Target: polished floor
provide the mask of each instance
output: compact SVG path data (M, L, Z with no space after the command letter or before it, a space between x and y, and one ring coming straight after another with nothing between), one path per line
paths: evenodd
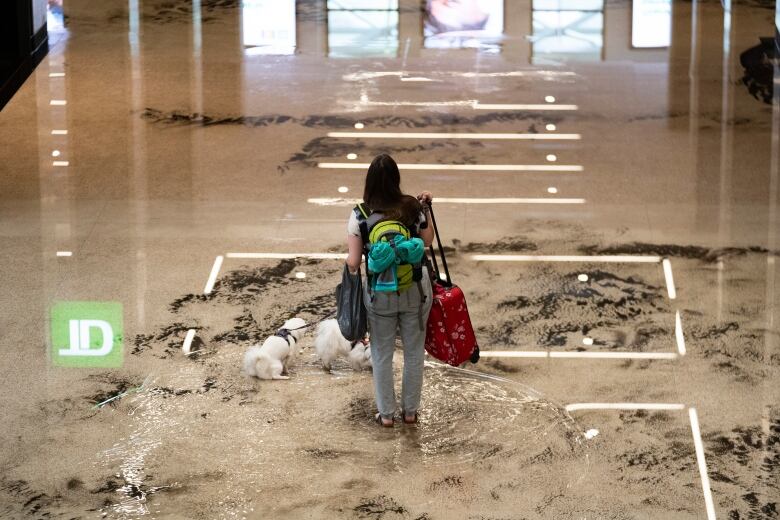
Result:
M50 29L50 53L0 114L0 368L0 518L93 518L646 519L760 519L780 517L780 104L778 63L772 56L777 10L772 1L464 1L463 25L436 0L429 15L418 0L100 0L64 0L64 27ZM398 159L406 192L431 191L455 280L465 291L484 359L461 370L427 365L421 423L384 432L374 424L370 372L353 372L345 362L328 374L319 367L308 334L289 381L260 382L241 375L242 353L295 314L314 321L334 310L349 208L361 194L366 162L383 151ZM102 327L103 345L90 344L90 332Z

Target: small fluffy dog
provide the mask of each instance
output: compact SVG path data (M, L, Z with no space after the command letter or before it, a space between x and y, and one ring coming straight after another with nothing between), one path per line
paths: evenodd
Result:
M275 335L267 338L261 346L255 345L248 350L244 357L243 367L246 374L262 379L288 379L287 370L299 350L298 343L305 330L306 322L300 318L293 318L286 321Z
M316 337L314 343L315 350L321 361L324 369L330 370L332 362L339 357L346 357L354 370L362 370L372 366L371 358L370 345L361 341L353 343L346 339L341 333L336 319L330 319L322 321L318 326Z

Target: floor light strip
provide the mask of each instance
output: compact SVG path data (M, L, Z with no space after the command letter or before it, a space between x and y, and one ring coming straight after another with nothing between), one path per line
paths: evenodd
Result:
M549 356L547 351L490 351L480 350L480 358L489 358L493 357L498 358L547 358Z
M397 139L458 139L481 140L581 140L581 134L575 133L540 134L536 133L495 133L443 132L359 132L345 131L343 132L328 132L326 136L334 138Z
M664 274L665 277L668 295L670 299L676 299L676 291L673 276L671 263L669 259L664 258L662 262Z
M696 454L705 502L706 511L708 520L715 520L716 518L713 500L711 492L703 445L701 435L697 413L695 408L689 408L689 415Z
M594 351L590 352L580 351L553 351L549 353L551 358L592 359L630 359L653 360L672 360L677 359L677 354L673 352L602 352Z
M399 170L423 170L456 171L519 171L530 172L534 171L543 172L579 172L584 170L583 166L579 165L530 165L508 164L478 164L470 165L450 164L402 163L398 164ZM365 171L370 165L367 163L318 163L318 167L322 169L355 169Z
M524 262L595 262L618 263L657 263L661 261L661 257L655 256L621 255L596 255L592 256L582 255L504 255L482 254L476 254L469 257L474 261Z
M566 411L591 410L677 410L681 410L685 409L685 404L655 403L573 403L565 406Z
M477 102L473 104L472 108L476 110L532 110L555 111L574 111L578 110L578 105L572 104L491 104L484 104Z
M640 359L673 360L677 358L677 353L649 352L585 352L553 351L549 352L545 351L486 351L484 350L480 352L480 356L486 358L543 358L576 359Z
M686 355L686 349L684 336L682 328L681 317L678 309L675 316L675 335L679 354L682 356Z
M189 329L186 334L182 347L182 351L184 355L191 355L191 345L196 333L196 329Z
M458 198L438 197L434 200L438 204L444 203L447 204L584 204L587 200L580 198ZM323 206L353 206L361 202L363 199L331 198L308 198L307 203Z
M223 255L218 255L215 259L212 269L204 289L204 294L208 295L212 292L219 272L224 259Z
M320 259L346 259L348 254L334 253L227 253L226 258L255 259L293 259L297 258Z

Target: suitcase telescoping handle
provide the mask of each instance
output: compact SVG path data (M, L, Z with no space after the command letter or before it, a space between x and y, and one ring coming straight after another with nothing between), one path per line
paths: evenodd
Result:
M436 254L432 244L430 250L436 276L442 284L448 287L452 286L452 282L450 276L443 247L433 211L431 202L428 202L429 213L434 230L436 240L443 267L445 272L446 280L442 280L439 273L438 265L436 259Z

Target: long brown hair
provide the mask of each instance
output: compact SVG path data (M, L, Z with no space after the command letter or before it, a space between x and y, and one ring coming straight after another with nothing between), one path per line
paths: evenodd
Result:
M400 173L397 165L392 157L386 154L380 154L374 158L368 169L364 189L363 199L365 203L372 211L384 214L386 218L400 221L408 227L413 226L422 208L420 203L415 197L402 193L400 185Z

